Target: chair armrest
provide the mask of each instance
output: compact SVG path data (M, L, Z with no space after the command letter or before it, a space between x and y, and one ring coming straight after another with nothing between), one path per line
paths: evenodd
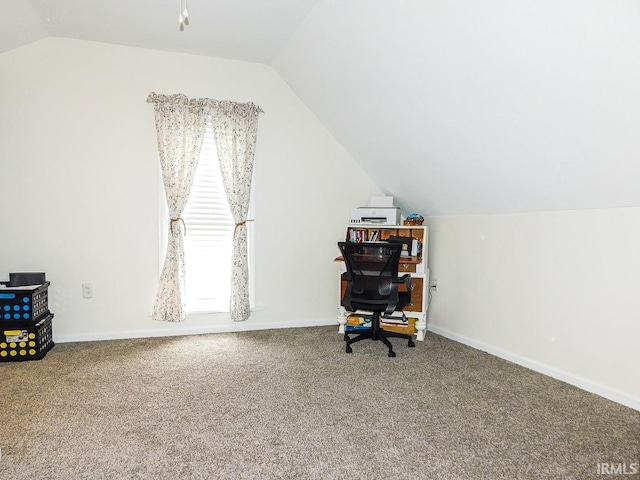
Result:
M395 311L398 304L399 298L398 294L399 290L398 286L404 283L409 290L410 288L410 274L406 274L401 277L391 278L391 290L389 299L389 303L384 313L388 315Z
M402 284L402 283L406 284L407 290L408 291L410 291L411 283L411 275L409 274L405 274L400 277L396 278L392 280L394 283Z
M407 292L411 295L411 274L405 274L392 280L392 296L393 300L386 309L384 313L387 314L393 313L396 309L398 302L398 286L404 284Z

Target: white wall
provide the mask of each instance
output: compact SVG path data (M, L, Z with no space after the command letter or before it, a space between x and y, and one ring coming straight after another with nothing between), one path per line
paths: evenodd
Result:
M640 410L640 222L640 208L611 209L501 215L435 216L427 219L430 229L430 265L432 279L438 277L439 284L429 310L428 329L537 370Z
M317 3L273 61L274 67L385 191L394 196L406 210L438 215L508 213L531 211L640 206L640 189L636 188L640 173L640 144L637 140L640 115L640 3L636 0L538 0L534 1L454 0L393 1L385 0L322 0Z
M0 278L7 279L11 271L45 271L50 282L50 307L54 315L54 338L59 341L332 323L336 316L336 241L343 236L350 209L367 201L370 195L381 193L377 187L269 66L257 64L57 38L49 38L0 55L0 223L1 227ZM159 218L163 203L152 106L145 101L151 91L256 103L266 112L260 116L255 169L256 193L256 297L259 308L246 323L233 324L227 314L197 315L180 324L157 323L150 318L160 267ZM86 300L81 297L81 283L94 284L94 299Z

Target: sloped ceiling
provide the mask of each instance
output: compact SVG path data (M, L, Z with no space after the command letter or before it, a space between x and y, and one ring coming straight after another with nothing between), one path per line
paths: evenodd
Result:
M0 52L52 35L260 62L272 65L379 185L406 210L430 214L502 213L547 210L640 206L640 3L636 0L391 0L188 0L191 23L183 32L178 29L179 0L16 0L4 6L0 24Z
M48 36L67 37L123 45L259 62L268 64L277 52L281 49L317 0L187 0L190 23L184 30L180 30L178 21L181 0L14 0L4 2L0 11L0 52Z

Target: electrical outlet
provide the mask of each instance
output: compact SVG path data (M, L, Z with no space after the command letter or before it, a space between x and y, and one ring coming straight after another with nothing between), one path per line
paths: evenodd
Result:
M88 299L93 298L93 285L90 283L86 283L82 284L82 294L83 298Z

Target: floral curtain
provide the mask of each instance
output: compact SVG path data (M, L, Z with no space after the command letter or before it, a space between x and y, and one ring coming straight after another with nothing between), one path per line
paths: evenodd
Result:
M225 190L235 224L232 257L230 312L233 321L243 321L248 319L250 315L248 262L247 255L247 229L246 225L249 206L257 130L258 117L262 110L252 103L241 104L227 101L217 101L211 112L216 146Z
M184 245L183 238L186 228L181 216L188 199L203 141L206 126L207 114L206 102L199 100L190 100L185 96L180 94L167 96L150 93L146 102L154 104L158 149L167 203L170 217L167 250L154 305L153 318L159 321L179 322L186 318L184 297L185 281Z

